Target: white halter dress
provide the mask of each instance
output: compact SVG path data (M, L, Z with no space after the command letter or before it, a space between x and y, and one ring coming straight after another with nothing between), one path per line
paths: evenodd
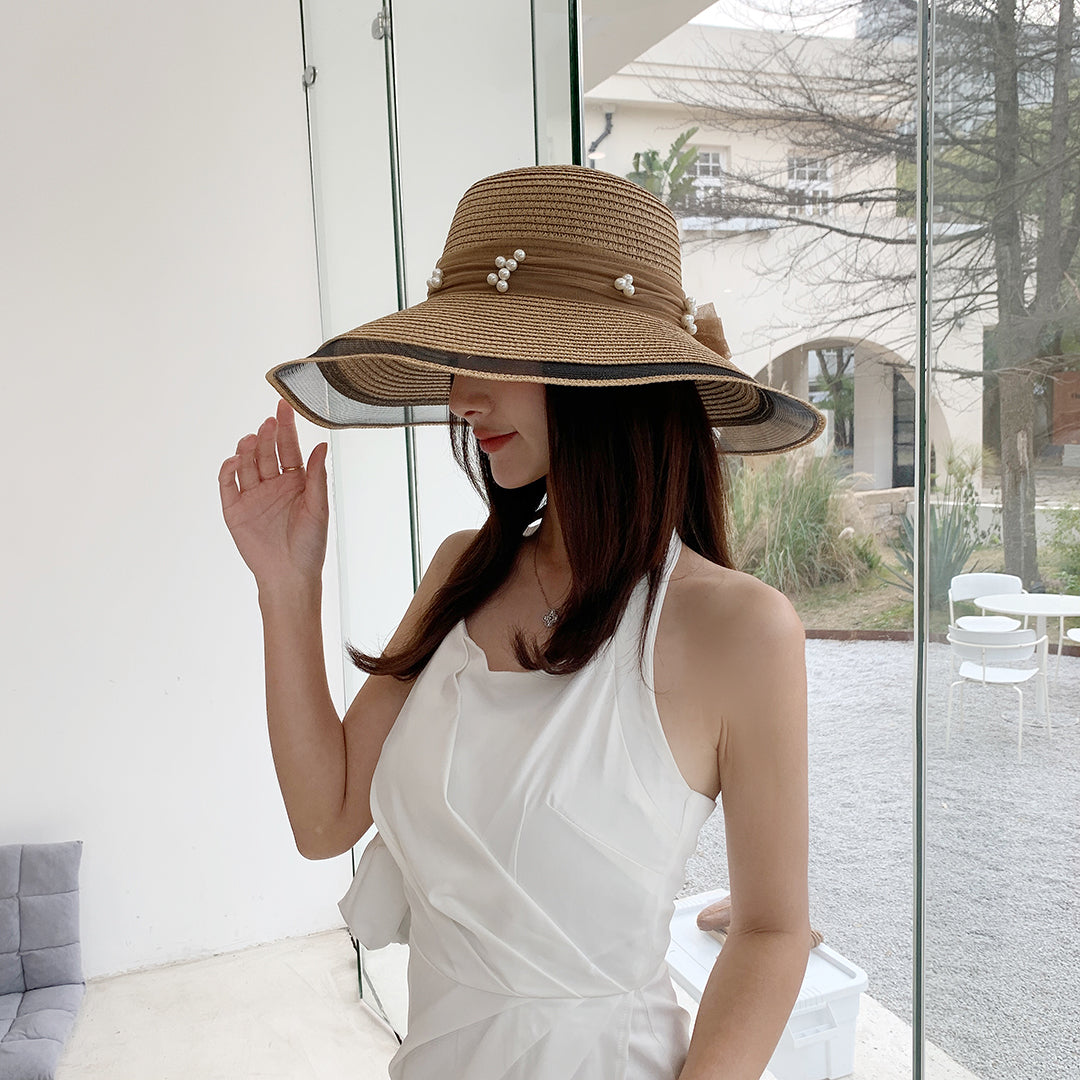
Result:
M371 811L379 833L366 849L341 909L354 936L371 949L399 940L408 944L409 1029L388 1070L393 1080L675 1080L688 1050L688 1014L677 1004L665 961L674 898L683 885L685 863L715 802L686 785L666 741L651 688L653 648L664 592L682 544L675 537L647 633L644 666L637 661L647 584L639 582L616 633L587 666L571 676L492 670L461 622L448 634L416 682L384 744L371 786Z

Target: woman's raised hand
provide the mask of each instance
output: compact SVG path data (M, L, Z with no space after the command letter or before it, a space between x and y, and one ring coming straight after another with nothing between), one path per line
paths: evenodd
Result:
M305 470L293 410L283 399L278 405L276 418L266 418L255 435L245 435L237 445L236 453L223 463L218 477L224 519L243 559L261 587L319 583L326 551L329 512L326 468L327 442L314 447Z

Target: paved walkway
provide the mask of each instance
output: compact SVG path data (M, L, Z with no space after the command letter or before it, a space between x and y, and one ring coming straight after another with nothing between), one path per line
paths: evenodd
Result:
M1080 999L1074 990L1080 963L1080 910L1076 878L1080 865L1080 725L1054 730L1050 738L1028 711L1022 764L1016 761L1016 693L1011 689L967 685L965 724L954 728L948 750L945 746L945 713L950 674L948 646L930 645L928 671L926 844L927 936L926 1009L928 1037L975 1074L996 1080L1076 1080L1080 1048ZM829 944L868 972L868 993L903 1020L910 1020L912 952L913 647L910 643L812 640L807 645L810 715L811 824L811 916ZM718 811L706 824L687 870L687 893L727 886L722 815ZM1080 716L1080 657L1065 657L1050 684L1051 711L1058 720Z

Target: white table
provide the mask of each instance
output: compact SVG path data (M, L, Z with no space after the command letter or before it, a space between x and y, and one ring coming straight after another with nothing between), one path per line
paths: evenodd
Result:
M992 594L976 597L973 602L981 609L1015 617L1036 618L1036 636L1040 638L1046 635L1048 618L1059 619L1059 639L1057 655L1060 660L1063 637L1064 638L1064 618L1080 618L1080 595L1043 593L1015 593L1011 594ZM1039 713L1045 716L1047 709L1046 700L1038 700ZM1043 698L1037 682L1037 698ZM1064 723L1076 723L1075 718Z
M1016 617L1035 617L1037 636L1042 637L1046 632L1048 618L1059 618L1080 617L1080 595L1040 593L1015 593L1011 594L993 594L976 597L973 603L984 610Z

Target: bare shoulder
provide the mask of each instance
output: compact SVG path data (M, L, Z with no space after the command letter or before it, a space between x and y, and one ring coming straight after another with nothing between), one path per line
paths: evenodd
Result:
M749 574L715 564L685 546L670 581L662 618L671 634L694 659L718 662L724 657L740 658L748 653L759 654L764 647L782 648L802 647L804 639L802 623L788 597Z
M714 746L726 744L738 730L762 729L763 718L766 724L790 722L797 729L805 709L805 636L802 623L790 601L782 593L746 573L717 565L685 547L670 581L660 621L655 652L657 686L668 691L672 705L710 738Z
M398 648L411 637L423 613L442 586L446 583L458 561L474 538L478 530L463 530L451 534L442 542L432 558L397 630L388 644L388 649Z
M478 529L466 529L449 534L440 545L433 556L425 577L432 575L443 580L438 580L435 584L441 584L461 556L472 542L479 531Z

